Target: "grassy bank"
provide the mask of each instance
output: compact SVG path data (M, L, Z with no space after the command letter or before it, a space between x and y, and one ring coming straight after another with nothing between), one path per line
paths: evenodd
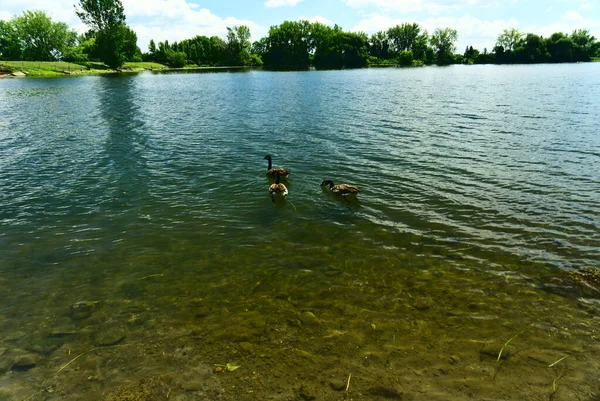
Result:
M154 62L128 62L121 68L124 70L132 70L155 69L168 69L169 67L163 64L161 64Z
M22 72L29 76L48 76L71 75L110 73L115 72L102 63L92 62L86 63L83 65L65 62L18 61L0 61L0 74L8 74L16 72ZM122 67L122 71L140 71L146 69L165 69L169 67L161 64L148 62L128 62Z

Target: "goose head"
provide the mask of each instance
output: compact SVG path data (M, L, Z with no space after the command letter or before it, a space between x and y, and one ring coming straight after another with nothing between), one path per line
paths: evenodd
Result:
M324 180L321 184L321 186L329 186L330 190L334 185L334 184L333 180Z

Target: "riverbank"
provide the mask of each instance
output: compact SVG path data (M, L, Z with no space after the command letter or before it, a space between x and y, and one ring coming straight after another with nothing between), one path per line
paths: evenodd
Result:
M35 77L50 76L79 75L114 73L115 71L98 62L91 62L83 65L65 62L20 61L2 61L0 64L0 77L18 77L31 76ZM129 62L124 64L120 72L134 72L146 70L164 70L170 68L162 64L151 62Z

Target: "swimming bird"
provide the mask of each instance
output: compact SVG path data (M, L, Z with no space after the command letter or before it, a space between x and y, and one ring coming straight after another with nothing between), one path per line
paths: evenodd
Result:
M269 189L269 193L271 197L273 202L275 202L275 199L281 199L285 198L288 194L288 190L286 186L284 184L280 183L280 174L281 173L277 172L275 174L276 178L276 182L275 183L270 185Z
M280 174L281 179L285 180L289 177L290 171L283 168L277 168L279 167L273 168L272 165L272 160L271 155L267 154L263 159L268 160L268 165L266 173L267 173L267 176L271 177L275 177L277 172L278 173Z
M332 194L341 196L345 198L355 198L360 191L358 187L346 184L341 184L335 185L333 180L324 180L321 184L321 186L329 186L329 190Z

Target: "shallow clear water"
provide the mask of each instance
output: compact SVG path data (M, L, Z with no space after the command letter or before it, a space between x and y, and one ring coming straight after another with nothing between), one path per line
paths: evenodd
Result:
M36 397L126 399L126 391L176 396L182 399L289 399L294 396L333 399L343 396L335 382L353 374L355 397L385 400L401 393L409 399L459 399L474 395L478 399L591 399L598 394L598 269L600 257L600 73L600 64L519 66L468 66L330 71L163 74L0 80L0 355L5 361L0 367L0 399L22 399L39 391ZM275 165L291 169L288 202L274 203L268 198L264 154L272 154ZM324 178L361 187L357 203L336 199L318 186ZM494 360L503 344L524 329L510 344L521 349L500 362ZM236 361L243 367L233 372L212 374L212 365ZM191 389L182 371L200 373L201 383ZM566 354L567 373L547 367ZM56 374L59 368L81 352L86 354ZM35 358L32 367L14 361ZM341 375L317 375L323 368Z

